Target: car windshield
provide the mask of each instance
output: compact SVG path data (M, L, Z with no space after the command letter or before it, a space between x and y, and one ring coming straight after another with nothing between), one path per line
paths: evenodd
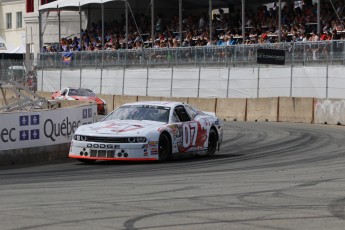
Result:
M71 96L81 96L94 97L96 96L94 92L89 89L85 89L81 88L82 89L77 89L72 88L68 90L70 91L69 92L68 95Z
M122 106L115 110L102 120L148 120L161 122L168 123L169 119L170 109L169 107L160 106L144 105L125 105L127 106Z

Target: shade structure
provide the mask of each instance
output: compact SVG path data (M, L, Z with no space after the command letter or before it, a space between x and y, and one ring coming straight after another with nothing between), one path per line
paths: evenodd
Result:
M58 0L44 5L42 5L39 7L39 11L53 10L62 9L76 9L76 10L80 7L78 6L83 6L91 4L103 4L109 2L113 2L117 1L118 2L123 2L127 0Z

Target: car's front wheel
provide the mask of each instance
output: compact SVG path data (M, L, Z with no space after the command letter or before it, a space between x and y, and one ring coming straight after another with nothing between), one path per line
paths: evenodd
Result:
M160 135L158 146L159 156L159 160L162 161L167 161L171 159L171 145L169 137L168 138L167 134L164 133Z
M209 133L208 144L207 155L210 156L214 155L217 149L218 140L217 137L216 131L213 129L211 129Z

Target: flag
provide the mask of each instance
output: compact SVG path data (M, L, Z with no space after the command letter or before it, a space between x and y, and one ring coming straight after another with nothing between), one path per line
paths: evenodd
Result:
M67 52L63 54L63 63L67 64L71 64L73 53L71 52Z

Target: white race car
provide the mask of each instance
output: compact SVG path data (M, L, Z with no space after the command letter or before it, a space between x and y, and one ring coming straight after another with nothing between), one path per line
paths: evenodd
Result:
M153 160L166 161L171 159L174 155L187 153L213 155L220 146L222 142L223 133L222 128L222 122L212 113L203 112L190 105L178 102L151 101L149 102L142 102L128 103L121 106L106 116L102 121L79 127L74 134L70 148L69 157L77 159L82 162L91 163L97 160L105 160L146 161Z

